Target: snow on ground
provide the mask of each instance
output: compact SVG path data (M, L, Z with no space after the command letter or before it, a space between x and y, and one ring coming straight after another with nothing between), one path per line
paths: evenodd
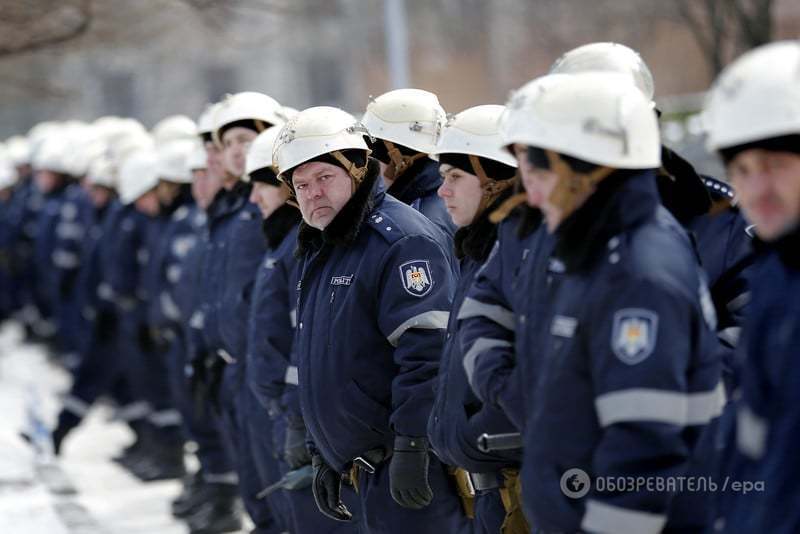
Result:
M26 407L32 400L48 426L52 428L60 406L58 396L70 386L68 374L47 362L43 347L21 344L22 331L14 324L0 328L0 454L0 534L182 534L188 531L183 524L173 519L169 512L170 501L181 490L177 481L143 484L110 460L131 441L132 435L124 424L110 421L111 411L107 406L96 406L79 428L66 438L60 459L53 465L42 464L29 446L17 435L27 424ZM73 494L59 494L57 484L65 481L52 478L53 472L72 484L77 492Z

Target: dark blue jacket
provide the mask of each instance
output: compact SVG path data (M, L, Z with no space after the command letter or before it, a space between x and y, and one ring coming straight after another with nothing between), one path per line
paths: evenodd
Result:
M436 386L436 398L428 424L428 435L432 446L441 460L450 465L460 467L475 473L493 472L506 467L517 467L520 459L519 451L487 454L479 451L477 447L477 439L482 433L495 434L517 431L501 409L495 406L482 403L471 390L463 362L465 354L460 328L459 312L478 272L492 249L497 233L497 227L488 220L488 216L508 195L501 196L494 204L485 210L473 224L457 231L455 235L456 255L461 258L460 278L456 290L451 313Z
M33 263L35 267L36 283L33 289L35 299L40 311L45 318L50 317L54 311L57 301L57 295L54 291L58 283L53 261L53 254L56 249L57 241L57 225L66 196L67 186L62 187L44 195L44 203L37 216L34 246Z
M248 322L256 273L266 250L266 242L261 229L262 220L257 207L249 202L250 185L239 182L232 190L223 192L209 208L203 257L200 292L202 321L202 331L205 343L211 351L225 353L228 357L238 361L246 357Z
M754 268L752 279L752 297L740 347L742 351L741 398L737 406L737 428L736 449L733 469L728 473L730 481L753 483L749 493L727 487L726 504L724 511L726 533L763 533L788 534L800 531L800 510L797 505L800 501L800 458L796 444L800 436L800 369L797 359L800 341L800 233L796 231L768 247Z
M185 259L198 240L198 234L191 218L195 204L188 191L184 191L166 210L164 214L165 223L155 244L154 255L153 283L152 296L149 302L147 323L152 327L161 331L177 332L185 320L176 300L176 289L180 282Z
M280 401L288 384L297 386L297 367L290 362L296 326L296 288L299 275L299 267L295 252L300 219L299 210L285 204L264 221L265 236L269 246L256 275L249 326L246 375L250 386L259 402L268 409L271 401Z
M52 256L52 262L54 267L55 287L50 289L55 298L62 300L71 299L77 282L78 273L85 259L82 255L86 238L92 223L94 209L84 189L79 184L72 184L65 190L64 199L56 226L56 241Z
M415 163L402 175L394 182L387 192L393 197L410 206L424 215L443 231L452 238L456 229L454 224L437 192L443 181L439 171L439 163L426 157Z
M424 436L433 398L433 388L453 296L457 270L447 236L421 214L383 192L376 161L371 161L369 172L355 194L323 232L302 225L298 239L303 261L299 290L297 351L301 407L313 443L330 465L341 471L353 458L379 446L391 450L394 435Z
M539 258L548 259L552 245L552 239L540 223L541 217L538 211L522 205L499 225L495 249L479 272L459 312L462 352L465 356L465 369L470 386L477 397L490 406L502 409L518 429L522 429L524 421L521 385L515 372L518 355L527 353L523 342L525 338L516 329L525 330L525 305L529 293L526 285L535 268L535 263Z
M653 173L644 171L634 175L619 173L604 180L588 201L558 227L552 261L547 268L533 272L527 308L529 351L521 360L527 418L524 431L523 494L528 519L541 530L601 532L660 532L664 528L703 528L709 526L711 494L675 493L675 487L631 487L615 492L612 485L601 486L597 480L643 479L711 475L713 450L706 427L720 414L725 399L720 360L716 351L715 316L705 280L686 232L658 202ZM577 472L567 473L572 468L581 469L593 483L588 494L578 499L568 497L562 487L575 492L589 487Z

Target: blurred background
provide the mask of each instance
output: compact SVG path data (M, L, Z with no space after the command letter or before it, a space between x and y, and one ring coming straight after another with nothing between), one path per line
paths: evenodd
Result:
M245 90L262 91L297 109L323 104L336 105L358 114L364 110L369 97L396 87L413 86L436 92L448 113L483 103L504 103L510 90L543 73L563 51L591 41L618 41L639 51L654 73L658 106L665 113L665 139L677 148L685 144L687 156L707 172L714 172L694 140L698 127L692 116L702 104L702 93L724 65L741 52L765 42L800 36L800 2L794 0L35 0L0 0L0 138L27 131L42 120L79 119L89 121L108 114L135 117L149 127L168 114L183 113L196 118L208 102L219 100L224 94Z

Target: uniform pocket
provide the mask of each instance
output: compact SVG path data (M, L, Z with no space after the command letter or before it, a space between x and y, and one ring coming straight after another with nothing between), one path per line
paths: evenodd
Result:
M344 401L349 418L360 427L380 435L385 435L389 433L389 424L390 410L380 403L376 401L364 392L355 380L351 380L345 388L344 395Z

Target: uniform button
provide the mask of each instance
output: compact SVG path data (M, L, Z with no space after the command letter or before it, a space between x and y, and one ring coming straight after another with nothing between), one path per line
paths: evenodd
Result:
M452 334L448 332L446 336L446 339L450 339L451 335Z
M613 264L615 264L619 262L620 257L618 253L614 252L615 253L610 254L609 258L609 262Z
M526 316L524 315L520 315L519 318L519 322L522 324L524 324L526 320Z
M389 226L387 227L386 228L387 231L391 231L392 229L393 228Z
M298 326L300 327L298 328L302 330L303 328L303 324L301 321Z
M619 243L619 238L615 236L610 239L608 243L608 249L613 250L618 247Z

